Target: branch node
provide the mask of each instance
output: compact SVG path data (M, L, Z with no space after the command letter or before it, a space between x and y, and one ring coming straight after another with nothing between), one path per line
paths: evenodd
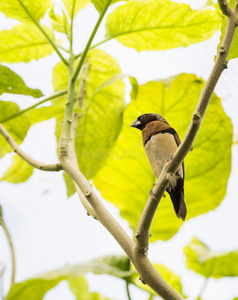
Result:
M91 195L91 191L87 190L85 193L85 197L89 197Z
M199 124L201 121L201 115L199 111L193 114L193 123L195 124Z
M224 69L228 69L228 62L227 60L224 64L223 62L223 67Z
M149 233L149 237L152 237L152 235L153 234Z
M221 55L225 54L225 51L224 46L221 46L219 50L219 51Z
M236 20L235 25L237 28L238 24L238 20Z
M72 123L72 119L67 119L68 124L69 123Z
M138 239L140 235L137 231L135 234L135 238L137 238Z
M143 280L140 275L139 280L145 285L146 284L144 280L143 282Z

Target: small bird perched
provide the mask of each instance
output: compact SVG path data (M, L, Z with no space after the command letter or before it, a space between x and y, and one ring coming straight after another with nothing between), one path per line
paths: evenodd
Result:
M154 113L147 113L138 117L130 126L141 130L144 148L155 176L158 178L166 162L170 159L177 149L181 142L179 137L177 133L169 124L163 117L158 114ZM166 190L169 194L173 204L177 217L185 221L187 211L184 199L184 178L185 174L184 169L184 161L178 169Z

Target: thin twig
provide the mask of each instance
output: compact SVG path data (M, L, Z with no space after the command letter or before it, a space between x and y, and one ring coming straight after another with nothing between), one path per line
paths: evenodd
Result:
M235 34L237 23L237 16L238 4L236 4L235 8L229 15L225 35L215 63L210 75L202 91L192 119L184 139L175 153L171 161L166 164L153 189L153 198L151 195L147 202L141 217L136 235L137 241L136 245L138 250L146 255L148 249L150 236L149 231L158 205L171 178L192 148L193 144L198 132L214 89L222 73L227 67L227 57Z
M61 170L61 167L59 163L57 164L46 164L35 160L24 152L18 145L5 128L0 124L0 132L4 138L8 143L16 154L17 154L24 160L33 167L43 171L54 171L56 172Z
M76 80L82 67L87 55L95 35L98 29L105 14L112 1L113 0L107 0L106 4L105 6L100 14L99 18L97 22L89 39L84 51L83 52L81 58L73 76L73 80Z
M44 103L51 100L67 94L67 90L62 90L48 97L47 97L31 106L25 109L19 111L9 116L4 119L0 120L0 123L2 123L6 122L23 114L27 112Z
M23 0L18 0L19 3L30 18L33 22L35 24L45 37L48 42L49 42L60 58L63 63L67 66L68 64L68 62L63 56L57 47L55 43L44 29L41 25L34 17L22 1Z
M12 272L11 281L11 285L13 285L15 281L16 267L15 253L13 244L11 236L9 231L6 225L4 220L3 219L2 214L0 217L0 227L1 225L3 229L7 238L9 246L10 246L11 255L12 263Z

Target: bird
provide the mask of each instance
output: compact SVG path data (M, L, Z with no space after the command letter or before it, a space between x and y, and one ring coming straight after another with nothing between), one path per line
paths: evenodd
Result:
M173 155L181 142L178 134L169 124L162 116L156 113L146 113L139 116L130 126L138 129L142 131L142 137L144 149L149 161L154 174L158 178L166 162L170 160ZM186 205L184 199L184 180L185 176L184 167L184 162L182 162L175 174L173 176L166 190L171 198L176 215L184 221L186 217L187 213Z

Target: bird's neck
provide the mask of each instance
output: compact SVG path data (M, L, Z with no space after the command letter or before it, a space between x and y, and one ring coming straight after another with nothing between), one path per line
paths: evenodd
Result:
M146 124L142 131L142 136L144 147L147 142L153 135L169 129L170 127L169 125L162 121L154 120L156 121L152 121Z

